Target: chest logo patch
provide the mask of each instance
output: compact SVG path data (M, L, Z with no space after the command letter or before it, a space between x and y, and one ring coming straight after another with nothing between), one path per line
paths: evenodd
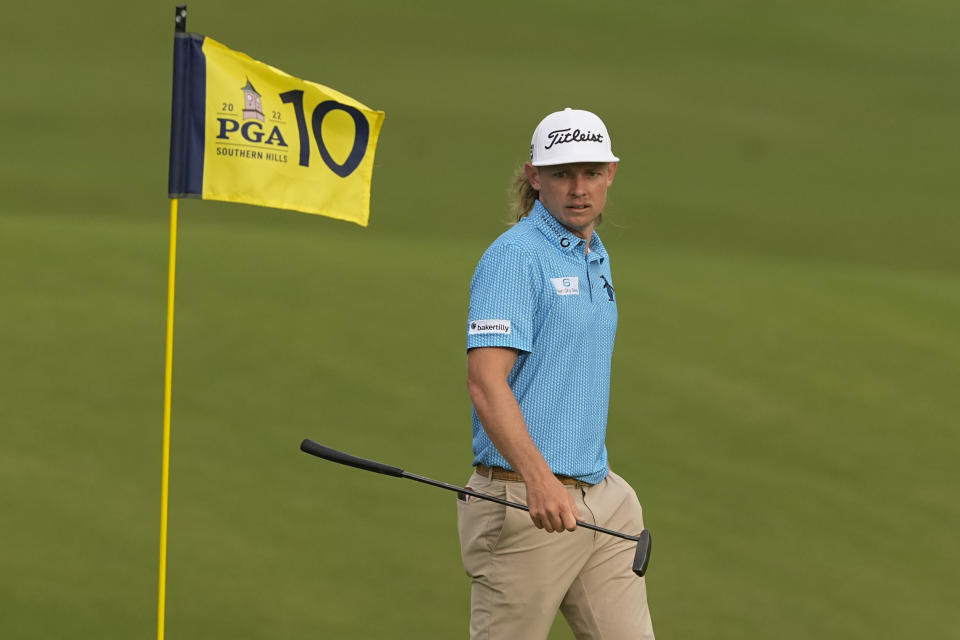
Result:
M566 276L568 277L551 278L551 282L555 289L557 295L579 295L579 278L575 276Z

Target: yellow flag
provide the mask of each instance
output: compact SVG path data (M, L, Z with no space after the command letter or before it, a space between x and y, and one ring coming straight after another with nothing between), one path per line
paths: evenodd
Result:
M174 68L174 88L169 187L170 197L197 197L302 211L367 225L374 155L384 115L329 87L295 77L203 36L179 32L175 41Z

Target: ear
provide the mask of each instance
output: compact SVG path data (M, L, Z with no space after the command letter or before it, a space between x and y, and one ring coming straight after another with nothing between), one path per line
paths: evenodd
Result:
M618 164L619 163L613 162L609 164L607 180L607 186L612 185Z
M538 191L541 189L541 185L539 175L539 169L533 166L529 161L524 164L524 172L528 181L533 188Z

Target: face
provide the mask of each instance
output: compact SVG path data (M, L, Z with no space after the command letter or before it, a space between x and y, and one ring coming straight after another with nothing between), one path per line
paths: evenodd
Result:
M523 169L532 187L539 191L539 200L554 218L580 238L589 239L605 206L608 187L612 184L617 165L616 163L578 163L541 167L535 167L528 162Z

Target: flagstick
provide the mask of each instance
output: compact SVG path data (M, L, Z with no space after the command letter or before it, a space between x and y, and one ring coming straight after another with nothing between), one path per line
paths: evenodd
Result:
M158 640L164 639L166 577L167 535L169 482L170 436L170 423L172 384L172 370L176 257L178 200L174 197L171 201L170 216L170 235L166 337L164 395L163 421L162 470L160 544L158 612Z

